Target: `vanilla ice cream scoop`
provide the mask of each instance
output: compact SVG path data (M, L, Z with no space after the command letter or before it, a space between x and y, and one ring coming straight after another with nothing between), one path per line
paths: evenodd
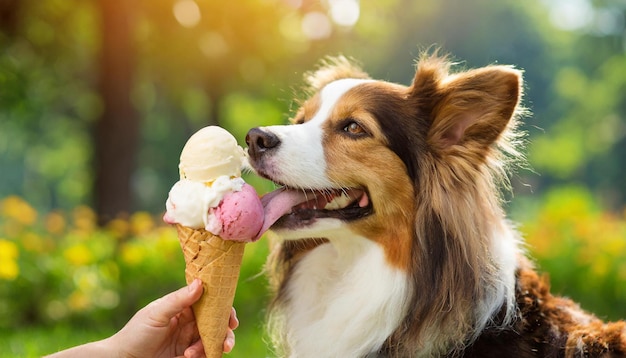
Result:
M241 176L241 169L245 154L242 148L238 145L236 140L229 132L222 128L217 126L207 126L193 134L188 140L181 153L179 168L180 178L200 182L211 182L221 176L236 177Z

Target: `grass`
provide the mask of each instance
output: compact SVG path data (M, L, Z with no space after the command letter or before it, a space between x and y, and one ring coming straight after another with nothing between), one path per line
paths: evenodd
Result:
M59 325L51 327L38 326L11 331L7 330L0 331L0 347L4 347L0 351L0 358L31 357L39 357L59 351L64 349L105 338L115 333L116 329L112 327L84 327L64 325ZM236 345L234 351L227 356L234 358L258 358L270 356L263 339L263 330L259 322L242 322L240 327L236 332Z
M106 328L102 327L73 327L65 325L58 325L60 326L48 327L36 326L17 330L0 332L0 346L5 348L0 351L0 358L29 357L38 357L74 346L104 338L114 333L114 329L110 327Z

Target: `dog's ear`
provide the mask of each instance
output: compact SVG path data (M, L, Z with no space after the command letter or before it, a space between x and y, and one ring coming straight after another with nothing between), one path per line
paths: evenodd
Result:
M522 92L521 87L522 80L520 71L506 66L491 66L450 75L449 72L450 64L445 58L431 57L419 62L415 78L410 90L410 95L416 102L421 112L428 116L429 127L427 137L428 144L438 150L446 151L459 145L480 153L485 153L489 146L498 140L506 130L515 114L519 104Z

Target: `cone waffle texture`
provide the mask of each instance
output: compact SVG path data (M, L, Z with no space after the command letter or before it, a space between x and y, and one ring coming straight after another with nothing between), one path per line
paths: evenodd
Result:
M240 270L245 243L225 240L202 229L193 229L176 224L179 240L186 264L185 276L188 284L196 278L201 279L204 289L203 296L192 306L207 358L222 357L223 345L227 330Z

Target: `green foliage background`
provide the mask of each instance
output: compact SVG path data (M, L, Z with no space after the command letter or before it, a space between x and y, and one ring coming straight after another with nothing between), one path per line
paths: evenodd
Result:
M360 1L358 23L345 27L329 21L331 32L321 39L308 38L301 25L311 12L330 17L333 1L283 0L195 1L202 16L200 23L188 28L175 19L172 8L179 2L192 0L136 1L136 65L132 101L140 115L142 129L133 181L134 205L132 212L98 228L92 198L94 126L104 107L97 90L98 56L101 37L97 0L20 0L16 26L0 22L0 347L7 347L0 356L37 356L108 335L120 328L135 311L150 301L183 285L183 262L173 228L161 225L164 198L177 177L178 154L189 135L204 125L218 123L229 130L242 142L249 127L286 123L304 71L311 70L322 56L341 53L356 58L373 77L406 84L412 80L414 59L433 44L452 54L461 69L494 63L511 64L525 71L525 104L533 114L525 119L529 142L526 152L532 170L520 170L511 177L514 191L507 208L527 239L528 250L543 271L549 272L555 292L569 295L603 318L626 318L626 112L625 3L617 1L518 0ZM264 342L262 323L268 295L262 269L268 247L262 241L247 248L235 305L241 320L234 357L271 357ZM248 178L260 193L268 192L273 185L252 176ZM578 4L578 18L565 10L570 3Z

